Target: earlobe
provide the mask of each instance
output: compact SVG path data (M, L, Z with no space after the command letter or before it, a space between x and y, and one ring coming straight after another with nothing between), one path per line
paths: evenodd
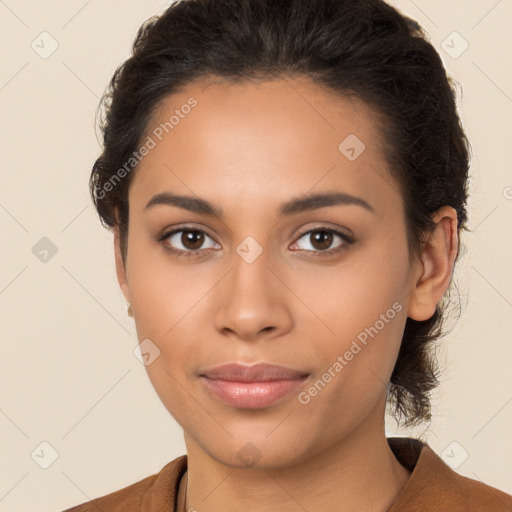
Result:
M124 266L121 254L121 247L118 227L114 227L114 246L115 262L117 278L122 291L127 302L130 302L128 286L125 266Z
M429 320L435 312L436 306L441 300L449 286L458 249L457 214L451 206L444 206L437 211L433 217L436 226L428 239L423 245L421 256L421 272L415 283L410 298L407 315L412 319L419 321Z

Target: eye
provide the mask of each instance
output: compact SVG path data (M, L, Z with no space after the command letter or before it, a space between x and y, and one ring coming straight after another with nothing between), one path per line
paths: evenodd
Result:
M346 234L331 228L319 227L307 231L300 236L299 240L303 238L310 242L306 244L306 248L300 246L298 250L305 250L309 252L313 252L315 256L327 256L336 254L347 249L353 242L352 238L347 235ZM341 240L334 248L330 248L336 238ZM312 250L307 247L309 245L312 249ZM297 242L293 245L297 245Z
M183 227L165 233L157 240L162 243L165 249L179 257L185 257L197 255L204 250L218 248L212 238L203 231L195 228L187 227ZM210 239L213 243L213 246L207 247L202 247L206 239Z
M178 257L186 257L197 256L210 249L217 249L221 247L204 231L196 228L184 226L183 227L166 232L157 238L157 241L162 244L165 250ZM339 253L347 249L353 242L352 238L345 234L335 229L323 227L307 230L300 236L299 241L303 238L307 241L309 236L309 245L312 249L301 247L299 245L299 250L304 251L311 252L316 256L327 256ZM209 247L202 247L208 238L212 243ZM336 238L340 241L333 248L331 247ZM297 246L299 242L295 242L292 247Z

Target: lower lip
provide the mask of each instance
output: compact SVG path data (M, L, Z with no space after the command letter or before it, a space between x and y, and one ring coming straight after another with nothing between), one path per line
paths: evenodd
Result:
M289 379L255 382L239 382L211 379L201 375L201 379L209 391L226 403L235 407L253 409L266 407L271 405L294 390L306 380L306 377L294 379Z

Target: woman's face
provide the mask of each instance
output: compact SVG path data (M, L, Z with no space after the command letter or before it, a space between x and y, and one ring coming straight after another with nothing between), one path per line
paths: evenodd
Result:
M410 268L403 201L384 157L375 114L360 100L336 97L305 80L281 79L262 83L194 83L166 99L148 130L145 155L138 167L129 191L129 224L126 269L122 268L117 250L118 275L123 291L133 308L139 342L145 341L148 376L165 406L184 429L187 443L228 464L242 467L249 459L264 467L283 467L303 461L362 431L381 436L387 384L396 360L419 267ZM245 397L256 384L219 384L224 399L212 390L212 380L204 377L208 370L227 363L253 364L261 362L281 365L306 378L276 384L273 395L268 384L260 384L254 401ZM187 209L165 199L150 201L159 194L190 197ZM307 200L317 194L339 194L338 198ZM199 202L208 202L216 214L210 214Z

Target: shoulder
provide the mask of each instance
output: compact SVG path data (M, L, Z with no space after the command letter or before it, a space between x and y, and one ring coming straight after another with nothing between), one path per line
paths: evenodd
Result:
M68 509L62 512L91 512L100 510L111 511L121 511L132 512L139 510L143 497L152 486L157 476L156 474L150 476L119 490L83 503Z
M476 480L459 475L457 475L459 481L458 486L462 501L467 504L465 510L477 511L508 512L512 512L512 495L506 493L492 486Z
M460 510L466 512L512 512L512 496L486 483L459 474L448 466L436 455L439 460L437 464L442 464L445 466L439 471L445 481L439 489L441 498L447 503L454 503L450 510Z
M388 442L398 460L411 471L411 476L389 512L422 512L426 511L445 512L512 512L512 496L492 486L457 473L438 456L429 445L417 439L405 438L390 438Z
M110 512L137 512L143 510L173 510L176 493L181 477L186 470L187 464L187 456L183 455L168 463L158 472L123 488L65 510L62 512L96 512L101 509Z

